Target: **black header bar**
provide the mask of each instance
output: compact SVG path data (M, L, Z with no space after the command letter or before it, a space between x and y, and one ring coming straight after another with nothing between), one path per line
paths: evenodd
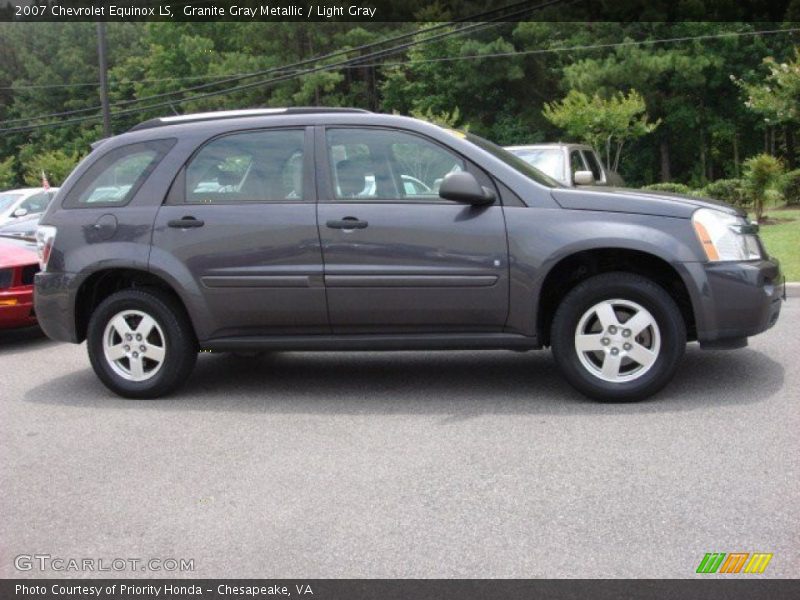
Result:
M299 21L318 22L336 21L351 22L441 22L468 18L494 10L501 10L498 20L571 21L579 22L594 21L741 21L776 22L798 19L800 8L793 7L791 0L711 0L684 2L669 0L531 0L524 1L504 0L333 0L0 0L0 21L42 22L93 21L126 22L139 21L186 22L220 21L277 22Z

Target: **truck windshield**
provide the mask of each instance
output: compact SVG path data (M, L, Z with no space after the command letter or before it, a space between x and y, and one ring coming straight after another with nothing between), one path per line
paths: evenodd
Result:
M0 194L0 211L9 207L21 197L21 194Z
M551 188L564 187L560 182L507 150L485 139L473 134L467 134L466 139L482 149L488 152L512 168L543 186Z

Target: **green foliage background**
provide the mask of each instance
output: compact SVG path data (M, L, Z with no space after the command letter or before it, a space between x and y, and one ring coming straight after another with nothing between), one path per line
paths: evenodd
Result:
M601 99L641 96L650 128L624 143L619 170L631 186L671 180L697 189L718 178L741 178L745 159L764 152L779 157L788 170L797 168L798 122L790 105L797 81L780 66L795 59L796 33L702 38L719 34L794 27L794 23L583 23L525 22L495 24L479 32L447 37L353 67L303 75L281 72L285 80L165 108L147 109L147 103L115 106L111 112L138 107L136 114L114 117L113 128L116 134L147 118L170 113L261 106L354 106L380 111L429 116L505 144L573 140L576 131L554 125L542 114L546 104L560 101L570 93ZM320 55L419 30L424 23L108 23L111 103L123 103L232 75L279 67ZM34 123L59 122L57 118L32 121L33 117L96 107L99 103L94 23L1 23L0 34L0 129ZM89 151L89 144L102 136L100 122L96 121L0 135L0 185L29 181L43 167L55 186L68 168ZM777 98L763 91L772 79L790 80L785 94ZM436 4L426 9L432 18L438 17ZM658 40L698 37L702 39L674 42ZM209 89L224 89L235 84L223 84Z

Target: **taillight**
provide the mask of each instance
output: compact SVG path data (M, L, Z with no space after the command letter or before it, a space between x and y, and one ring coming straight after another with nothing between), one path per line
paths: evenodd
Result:
M36 233L36 238L38 255L40 268L42 271L46 271L47 266L50 256L57 231L55 227L50 226L38 225Z

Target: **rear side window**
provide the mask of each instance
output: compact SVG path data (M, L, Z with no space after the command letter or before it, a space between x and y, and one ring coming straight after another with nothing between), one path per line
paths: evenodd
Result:
M304 129L279 129L275 130L251 131L228 135L214 139L199 150L186 167L186 188L185 203L211 204L255 202L274 202L297 201L303 199Z
M115 148L100 158L87 170L70 191L63 204L66 208L85 207L99 207L122 206L129 202L163 157L175 143L174 139L143 142Z

